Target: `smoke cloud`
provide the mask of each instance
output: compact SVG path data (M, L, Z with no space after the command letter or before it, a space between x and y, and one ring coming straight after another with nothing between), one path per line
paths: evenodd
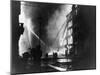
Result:
M38 3L22 2L21 3L21 14L19 16L19 22L25 23L24 24L24 33L20 36L19 45L19 53L21 56L24 52L28 52L29 50L29 48L33 48L40 43L39 42L39 41L41 42L42 41L43 43L41 43L42 49L43 54L44 53L52 51L50 50L55 50L55 48L60 47L61 41L59 40L64 39L62 36L65 25L64 26L60 32L60 30L64 22L67 21L66 15L70 13L72 9L72 5L68 5L54 4L50 4ZM58 33L59 31L59 33L58 37L56 37ZM44 45L42 45L44 43L46 44ZM67 30L66 31L67 33Z

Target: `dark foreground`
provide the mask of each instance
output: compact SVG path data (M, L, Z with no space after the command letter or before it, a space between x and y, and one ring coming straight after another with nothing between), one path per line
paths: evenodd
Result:
M52 58L50 59L43 59L35 61L34 61L30 59L26 60L28 61L21 59L17 62L16 63L15 69L12 70L12 74L24 74L33 73L37 73L52 72L63 72L67 71L82 70L95 69L95 65L90 66L92 65L88 63L90 62L89 61L88 58L83 59L85 60L78 59L72 60L74 59L62 58L55 58L57 59ZM77 61L80 60L82 61Z

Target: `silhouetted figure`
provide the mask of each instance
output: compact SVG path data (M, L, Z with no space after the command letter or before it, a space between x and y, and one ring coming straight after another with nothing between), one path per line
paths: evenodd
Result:
M35 48L31 48L30 51L31 55L33 58L34 60L35 52Z
M42 52L41 47L40 49L40 45L36 46L36 48L32 48L31 51L31 55L32 55L34 60L39 61L41 60Z
M65 55L67 58L68 54L68 50L65 50Z
M53 53L53 58L57 58L57 53Z
M45 56L45 58L48 58L48 53L46 53Z
M40 47L40 46L39 44L36 48L36 60L40 60L42 55L42 51Z

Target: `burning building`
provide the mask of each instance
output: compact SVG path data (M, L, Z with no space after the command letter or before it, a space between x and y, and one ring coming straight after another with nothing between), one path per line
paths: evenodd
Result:
M42 49L43 54L42 52L43 57L47 52L49 56L50 55L51 55L56 52L58 52L56 53L60 56L61 55L65 55L65 53L66 49L68 54L69 52L69 51L72 46L68 46L71 44L73 44L73 37L72 35L73 31L72 27L73 23L72 19L74 14L75 16L77 13L76 14L77 9L72 10L73 6L74 5L56 4L42 4L27 2L21 2L20 5L21 3L20 12L21 10L19 17L19 22L24 24L24 30L23 34L21 34L19 41L19 54L21 57L23 53L26 52L31 51L28 49L33 48L37 47L35 46L39 44L40 44ZM77 8L77 6L75 7Z
M12 3L11 10L12 14L11 19L11 26L12 30L11 32L12 37L11 46L12 52L11 50L12 57L11 55L12 61L11 59L12 63L12 73L21 73L40 72L48 72L73 70L90 69L95 69L96 67L96 11L96 7L94 6L83 5L71 4L48 3L24 1L11 1ZM24 60L25 57L25 62Z

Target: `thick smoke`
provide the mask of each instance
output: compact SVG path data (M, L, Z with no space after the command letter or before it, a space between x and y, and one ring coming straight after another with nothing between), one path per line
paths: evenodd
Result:
M60 43L61 41L60 41L60 37L62 39L63 37L61 37L63 33L64 29L65 28L66 24L65 22L67 22L67 18L66 18L66 15L68 15L71 12L72 5L63 5L60 7L60 9L57 10L55 10L54 14L51 16L51 18L49 19L49 21L48 21L48 26L47 26L47 35L48 35L48 39L49 39L49 41L51 42L52 47L57 47L60 46ZM58 33L59 32L59 34L58 37L56 37ZM62 27L63 24L65 25ZM55 38L58 40L55 40ZM67 33L67 30L66 30ZM61 28L63 28L61 29ZM61 9L61 10L60 9ZM65 24L64 23L65 23ZM59 31L60 31L60 32Z
M21 2L21 14L19 16L19 22L24 23L24 33L20 36L19 45L19 53L21 56L24 52L28 52L29 50L29 48L34 48L35 46L39 44L39 40L41 43L43 55L44 54L47 52L50 52L52 50L56 50L54 49L61 46L61 39L64 39L64 37L62 37L63 32L65 25L64 26L60 32L59 31L62 26L65 21L67 21L66 15L67 15L71 12L72 8L72 5L67 5L53 4L49 4L35 3L25 2ZM58 34L58 37L56 37L57 35ZM59 34L57 33L59 32ZM44 42L44 46L43 44ZM67 30L66 31L67 33Z
M46 28L47 30L47 35L49 43L50 49L46 50L47 51L52 53L53 52L57 52L59 56L59 54L64 54L66 49L64 46L66 46L64 45L68 43L66 43L67 41L65 39L66 36L71 35L72 31L69 31L66 29L64 34L64 30L66 26L68 19L66 16L72 11L71 7L72 9L72 5L61 5L59 9L55 10L55 11L52 15L48 21L48 24ZM71 39L67 39L70 41L68 41L69 43L72 42L72 36ZM72 23L68 25L70 25L73 23L69 22L70 23ZM58 50L59 48L59 52Z

